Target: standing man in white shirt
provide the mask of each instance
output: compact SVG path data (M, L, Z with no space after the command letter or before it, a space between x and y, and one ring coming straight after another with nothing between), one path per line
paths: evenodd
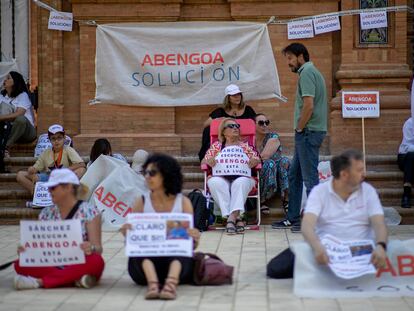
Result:
M326 251L320 240L324 235L329 234L341 240L359 240L368 239L375 240L376 246L372 254L371 261L377 269L385 265L387 241L388 236L384 218L383 209L376 191L371 185L363 181L365 177L365 172L362 154L355 150L348 150L331 160L332 180L314 187L307 201L302 222L302 232L305 239L313 249L315 259L318 264L326 265L329 261ZM270 261L267 267L267 276L274 278L293 278L294 255L288 248Z

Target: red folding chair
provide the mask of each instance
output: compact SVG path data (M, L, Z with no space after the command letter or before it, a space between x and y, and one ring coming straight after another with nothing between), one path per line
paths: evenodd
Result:
M253 225L246 225L246 229L254 230L258 230L261 221L260 200L260 181L259 183L261 164L259 164L252 169L252 175L255 180L255 185L247 197L256 199L257 217L257 223ZM255 136L256 130L254 121L250 119L237 119L236 121L240 126L240 135L243 141L247 143L252 146L255 146ZM222 119L213 119L210 125L210 145L218 140L218 130ZM201 168L204 172L204 194L212 199L209 192L207 184L207 178L210 173L211 175L211 168L206 164L202 164ZM208 229L226 229L223 227L212 227Z

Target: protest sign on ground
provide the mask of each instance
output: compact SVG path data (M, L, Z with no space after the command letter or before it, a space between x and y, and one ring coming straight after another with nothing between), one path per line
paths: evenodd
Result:
M402 241L396 240L389 241L387 248L387 255L388 257L386 267L378 270L376 274L369 274L348 280L339 278L334 275L328 266L321 266L316 263L312 249L306 242L298 242L291 246L295 254L294 283L294 294L301 297L324 298L361 297L388 296L414 296L414 239Z
M82 237L81 224L79 219L71 219L73 220L51 221L20 221L20 243L26 250L19 255L19 265L29 267L56 266L79 264L85 263L85 256L83 251L81 250L80 245L83 241Z
M183 213L132 213L128 215L127 222L132 225L132 230L128 230L126 238L126 255L131 257L164 256L180 256L191 257L193 250L193 239L187 234L187 229L193 228L193 219L192 215Z

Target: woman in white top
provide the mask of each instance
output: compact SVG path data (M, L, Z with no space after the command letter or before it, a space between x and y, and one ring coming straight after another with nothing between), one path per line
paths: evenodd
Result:
M181 167L175 159L169 156L161 154L153 154L146 161L143 166L143 171L150 193L138 198L133 207L132 212L139 213L186 213L193 214L193 208L190 200L181 194L183 181L183 176L181 172ZM193 263L192 258L186 257L129 257L128 270L131 277L138 285L148 285L145 299L155 299L159 298L167 300L176 299L176 288L179 283L191 283L193 274ZM188 229L186 233L194 239L194 248L198 243L200 234L197 229ZM130 224L124 224L120 230L125 237L127 228L130 228Z
M34 125L34 114L32 105L28 95L28 90L24 80L21 74L12 70L7 76L3 83L3 89L0 96L0 102L3 107L7 105L11 108L4 114L0 115L0 122L11 122L12 124L11 131L6 144L4 154L6 158L9 154L8 149L17 142L31 142L36 139L36 131Z

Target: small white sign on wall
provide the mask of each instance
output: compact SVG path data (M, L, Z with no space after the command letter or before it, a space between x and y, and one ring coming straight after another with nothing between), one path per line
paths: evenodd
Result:
M327 17L323 17L315 18L314 17L313 22L315 33L316 35L325 33L330 32L336 31L341 29L339 18L339 16L325 16Z
M381 28L388 27L387 20L387 14L385 10L381 11L369 13L360 13L360 21L361 29L363 30L377 28Z
M72 31L73 19L73 15L72 13L64 12L57 12L51 11L50 14L49 18L48 29L66 31Z
M312 20L310 19L306 19L308 20L289 22L288 25L288 40L305 38L310 38L314 37L313 24Z

